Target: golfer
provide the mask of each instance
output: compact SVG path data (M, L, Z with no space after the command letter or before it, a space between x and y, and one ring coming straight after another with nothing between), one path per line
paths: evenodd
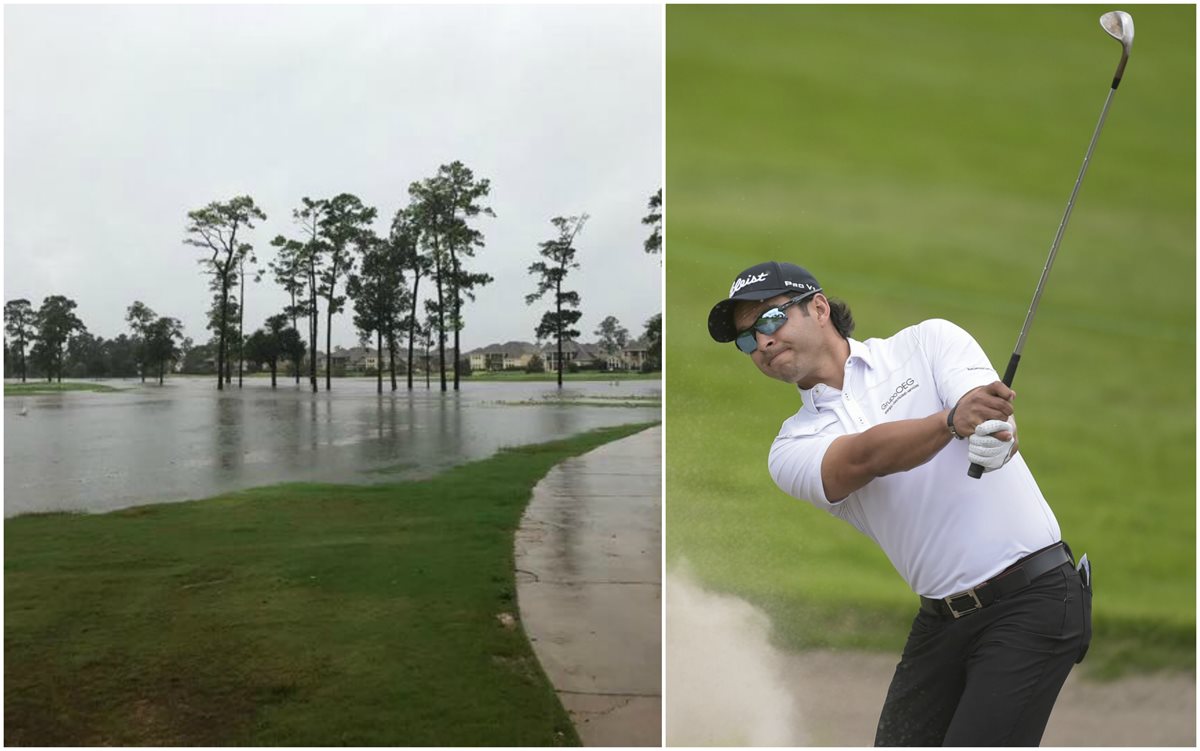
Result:
M1059 691L1073 665L1084 658L1091 636L1091 581L1086 556L1077 570L1053 513L1017 450L1014 392L1000 381L981 348L968 333L946 320L927 320L884 339L853 340L854 323L847 305L826 297L816 279L805 269L789 263L766 262L737 274L728 297L712 307L707 326L716 342L733 342L766 376L796 385L803 406L783 424L769 451L769 472L780 489L844 520L878 544L921 602L889 689L876 732L875 745L965 746L1038 745ZM980 480L967 477L972 461L986 468Z

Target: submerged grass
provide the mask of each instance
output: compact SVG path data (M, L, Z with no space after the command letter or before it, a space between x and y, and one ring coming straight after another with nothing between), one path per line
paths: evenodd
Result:
M512 401L500 401L495 403L504 406L579 406L602 407L645 408L661 406L661 402L657 400L617 401L615 397L609 397L607 401L603 401L598 397L587 397L574 399L547 399Z
M59 383L42 383L4 384L4 396L34 395L81 391L105 393L122 391L120 389L96 383L67 382Z
M194 502L143 506L102 515L41 514L5 521L5 741L14 745L371 745L512 746L575 745L579 741L519 626L506 628L497 616L516 612L512 538L533 486L555 463L648 427L644 424L600 429L562 441L510 449L426 481L370 486L283 484Z

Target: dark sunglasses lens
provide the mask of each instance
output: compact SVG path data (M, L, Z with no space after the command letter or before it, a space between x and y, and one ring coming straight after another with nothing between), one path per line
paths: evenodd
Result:
M766 335L771 335L781 328L787 319L787 313L777 307L765 312L755 323L752 328L739 334L736 339L736 343L739 350L747 354L753 354L758 346L755 331L760 332Z
M752 329L738 335L736 339L736 344L739 350L746 354L752 354L757 348L757 343L754 330Z
M762 315L755 324L753 328L762 333L768 335L775 333L787 320L787 313L777 308L773 308Z

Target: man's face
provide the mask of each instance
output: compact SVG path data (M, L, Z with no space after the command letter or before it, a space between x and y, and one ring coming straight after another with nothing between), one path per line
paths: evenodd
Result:
M823 345L820 329L808 308L817 304L810 299L790 306L783 311L787 316L787 322L770 335L755 331L758 347L750 356L760 371L769 377L795 384L810 376L818 361L818 355ZM734 319L739 332L750 328L764 312L785 303L791 298L786 295L780 295L763 301L755 302L739 302L735 308Z

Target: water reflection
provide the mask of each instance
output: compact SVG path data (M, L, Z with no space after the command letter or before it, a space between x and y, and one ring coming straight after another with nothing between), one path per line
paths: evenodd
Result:
M219 395L216 401L216 428L213 432L217 465L220 469L230 471L241 467L242 461L242 434L240 428L242 414L241 410L242 400Z
M468 383L461 393L402 389L379 396L372 381L336 382L335 391L312 394L306 382L298 387L287 382L272 392L268 382L248 381L244 389L217 392L207 379L177 379L162 386L133 384L121 393L100 394L83 392L5 399L5 515L50 510L102 511L131 505L202 497L231 490L284 481L373 482L426 477L457 464L487 457L500 448L559 439L595 427L658 419L659 407L622 408L542 403L561 394L550 383ZM573 384L561 393L563 399L660 395L660 381L631 381L614 385L604 382Z

